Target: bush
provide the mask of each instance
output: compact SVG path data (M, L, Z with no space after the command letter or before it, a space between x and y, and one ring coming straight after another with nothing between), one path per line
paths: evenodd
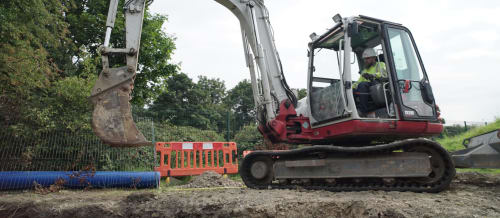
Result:
M201 141L211 142L216 141L224 141L224 137L216 132L212 130L201 130L193 127L187 126L175 126L167 122L163 122L161 123L155 124L155 140L164 142L179 141L188 141L192 142Z
M500 119L497 119L496 121L486 126L473 128L461 134L449 137L450 136L446 136L442 139L438 139L437 142L438 142L449 151L454 151L459 150L464 148L462 144L462 143L464 139L479 135L485 133L492 131L496 129L500 129Z
M259 131L258 132L257 125L255 124L251 124L244 126L241 130L236 133L233 140L237 143L238 149L238 156L242 158L242 152L245 150L256 150L256 146L257 147L263 144L263 137Z

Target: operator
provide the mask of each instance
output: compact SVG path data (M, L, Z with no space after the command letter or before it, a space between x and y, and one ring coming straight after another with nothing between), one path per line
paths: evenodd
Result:
M361 76L353 85L353 91L356 92L362 93L359 97L360 105L358 105L359 110L366 116L371 114L368 113L376 109L376 108L368 103L370 97L371 96L365 93L370 93L370 87L373 83L375 79L387 78L387 73L385 63L377 61L377 54L373 48L366 48L363 53L362 56L364 63L364 69L360 72Z

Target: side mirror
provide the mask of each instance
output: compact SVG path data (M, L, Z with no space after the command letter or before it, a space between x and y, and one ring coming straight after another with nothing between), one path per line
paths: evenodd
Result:
M426 80L422 80L420 83L420 87L422 96L424 101L429 104L433 104L434 100L434 98L432 90L430 85L428 81Z
M359 26L357 22L355 20L354 22L349 24L348 27L348 36L350 37L357 36L359 33Z

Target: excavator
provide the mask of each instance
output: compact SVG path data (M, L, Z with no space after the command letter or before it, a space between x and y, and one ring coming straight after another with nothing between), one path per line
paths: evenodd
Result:
M256 151L245 156L240 167L240 174L247 187L259 189L303 187L307 189L317 189L335 191L350 191L373 190L425 192L438 192L448 187L455 174L454 163L449 153L437 143L424 138L441 134L443 127L427 74L411 32L401 24L361 15L344 18L338 14L333 17L334 25L321 35L311 34L308 46L307 97L299 100L296 93L287 85L279 54L276 47L268 12L262 0L214 0L234 13L240 24L245 60L250 72L253 95L257 113L258 129L266 139L274 143L310 145L299 149L280 151ZM94 132L108 145L118 147L142 146L151 144L137 128L132 118L129 102L137 71L141 32L145 8L145 0L126 0L123 5L126 29L126 48L114 48L109 44L120 0L111 0L106 26L105 42L101 49L103 69L91 93L91 100L94 105L92 124ZM378 63L383 62L386 67L384 77L371 79L369 91L361 92L354 88L357 78L364 67L363 52L370 49ZM125 55L126 66L110 68L109 55ZM359 110L360 100L367 96L372 112L364 113Z

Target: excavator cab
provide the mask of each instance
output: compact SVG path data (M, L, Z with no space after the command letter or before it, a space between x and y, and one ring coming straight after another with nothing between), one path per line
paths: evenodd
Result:
M438 115L431 87L419 54L410 31L402 25L365 16L345 18L337 18L337 25L321 36L311 35L312 41L309 45L309 90L310 119L313 128L353 120L416 121L438 122ZM374 51L375 63L372 64L381 77L361 80L361 73L366 66L363 56L363 52L368 49ZM356 87L360 84L359 80L369 84L369 89L360 92ZM368 105L369 113L360 111L363 102Z

